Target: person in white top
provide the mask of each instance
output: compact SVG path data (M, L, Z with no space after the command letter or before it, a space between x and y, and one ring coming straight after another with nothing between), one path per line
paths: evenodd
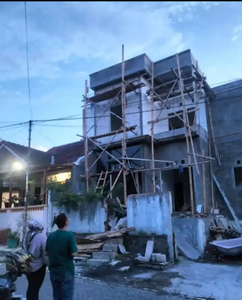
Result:
M48 264L48 259L45 254L46 237L43 233L43 226L39 220L34 219L29 221L28 227L28 231L24 237L23 242L23 249L31 253L35 260L31 264L32 270L30 274L26 276L28 281L28 287L26 295L26 300L39 300L39 292L44 280L46 272L46 267Z

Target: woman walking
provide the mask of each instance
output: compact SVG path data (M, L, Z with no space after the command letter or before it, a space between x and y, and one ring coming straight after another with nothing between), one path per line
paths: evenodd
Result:
M48 263L47 256L46 258L45 251L46 241L46 237L43 233L43 227L40 221L34 219L29 222L28 227L28 231L25 236L23 242L23 249L33 255L34 261L30 264L32 269L30 274L26 276L28 281L28 287L26 296L26 300L39 300L39 292L44 280L46 272L46 267Z

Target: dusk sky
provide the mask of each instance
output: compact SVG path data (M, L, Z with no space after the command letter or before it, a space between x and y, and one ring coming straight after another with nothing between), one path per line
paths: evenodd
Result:
M221 83L242 77L242 2L236 2L55 2L27 2L28 36L31 98L33 117L31 117L28 94L26 58L26 47L24 2L0 2L0 101L1 105L0 126L23 121L74 116L81 118L85 79L89 79L89 74L121 61L121 45L125 44L125 59L145 53L154 61L190 48L211 87ZM82 132L82 120L75 120L48 123L33 126L32 146L39 149L44 149L78 140L77 134ZM0 138L27 146L27 125L11 129L0 129Z

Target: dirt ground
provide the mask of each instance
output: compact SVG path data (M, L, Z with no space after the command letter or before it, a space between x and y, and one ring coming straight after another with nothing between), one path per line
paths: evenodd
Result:
M163 288L169 286L171 283L171 279L175 277L179 277L179 273L165 273L161 270L152 269L138 265L133 259L126 258L126 259L118 263L113 266L108 264L109 265L103 265L96 268L91 268L85 265L79 266L79 271L81 276L103 281L107 283L113 283L120 284L132 287L153 290L158 291L162 291ZM121 270L119 269L127 266L128 270Z

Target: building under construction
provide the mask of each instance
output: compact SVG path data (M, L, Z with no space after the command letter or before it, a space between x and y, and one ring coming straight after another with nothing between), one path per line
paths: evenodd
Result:
M82 179L88 190L92 177L95 181L98 189L108 188L110 197L118 197L126 204L126 197L131 194L172 191L173 211L180 211L185 208L193 213L198 204L203 204L206 212L214 207L213 186L211 179L212 161L219 160L213 132L209 102L214 95L190 50L153 62L147 55L143 54L128 60L124 60L124 47L122 47L122 62L90 75L90 87L86 81L86 91L84 99L85 106L83 116L83 138L85 142L85 173ZM208 127L211 128L211 143L208 142ZM118 183L122 183L122 190L115 190L115 187ZM90 95L90 89L94 90L94 95Z

